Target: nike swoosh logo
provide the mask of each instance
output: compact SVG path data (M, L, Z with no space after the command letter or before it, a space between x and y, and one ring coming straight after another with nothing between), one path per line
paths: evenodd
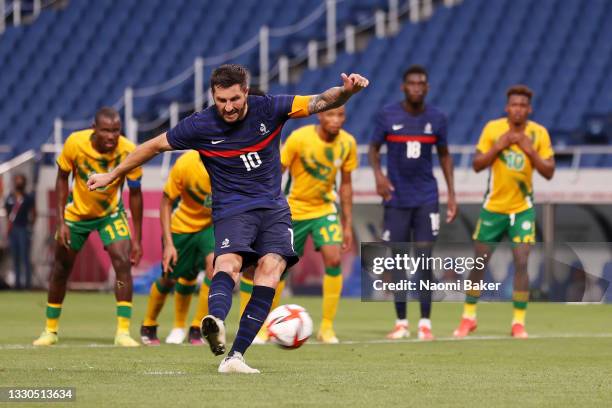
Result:
M402 129L405 126L402 124L394 124L393 126L392 124L392 129L395 131Z
M214 145L215 145L220 143L224 141L224 139L222 140L214 140L210 142Z
M211 294L210 293L209 298L212 297L220 295L225 296L227 295L223 293L213 293L215 294Z
M247 316L247 318L258 322L263 323L263 321L254 317L253 317L249 314L247 314L246 318Z

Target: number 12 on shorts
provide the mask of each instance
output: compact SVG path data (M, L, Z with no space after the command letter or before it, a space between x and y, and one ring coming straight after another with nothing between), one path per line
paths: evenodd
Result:
M319 232L323 237L325 242L331 242L332 240L336 242L342 242L342 234L340 226L336 224L334 224L327 227L321 227Z

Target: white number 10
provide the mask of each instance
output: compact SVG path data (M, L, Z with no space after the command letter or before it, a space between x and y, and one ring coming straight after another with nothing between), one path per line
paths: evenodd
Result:
M262 162L259 156L258 152L250 152L247 154L240 155L240 157L243 161L246 167L247 171L250 171L255 168L259 167L262 163Z

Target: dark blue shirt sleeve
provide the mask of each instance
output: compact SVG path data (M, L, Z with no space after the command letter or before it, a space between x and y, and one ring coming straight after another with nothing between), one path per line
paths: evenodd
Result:
M439 146L446 146L448 145L447 134L447 117L444 113L440 116L440 120L439 129L437 133L437 138L436 145Z
M375 127L369 143L376 144L381 144L385 143L387 132L387 128L385 122L385 116L382 110L376 114L375 119Z
M196 124L197 113L195 113L182 120L173 128L167 132L167 140L170 146L175 150L182 150L197 149L197 140L201 133Z

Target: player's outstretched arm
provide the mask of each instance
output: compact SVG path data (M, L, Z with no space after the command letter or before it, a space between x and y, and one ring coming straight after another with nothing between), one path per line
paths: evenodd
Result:
M311 97L308 107L308 113L313 114L336 108L345 104L351 96L359 92L370 84L369 83L368 79L358 74L353 73L348 76L342 72L341 77L343 82L343 86L333 87L320 94L311 96Z
M109 173L101 173L90 176L87 184L90 191L107 186L116 179L125 175L135 168L145 163L157 155L166 151L173 150L167 140L166 133L162 134L139 145L114 169Z

